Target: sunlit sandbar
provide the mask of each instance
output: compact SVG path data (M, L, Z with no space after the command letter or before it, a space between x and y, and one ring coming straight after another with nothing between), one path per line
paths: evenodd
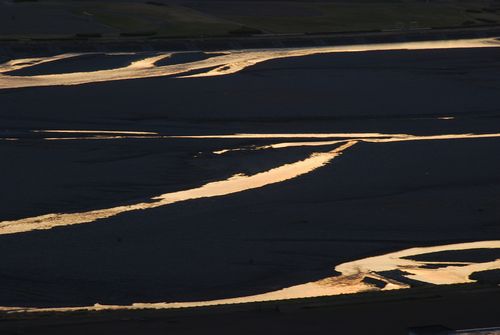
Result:
M26 68L49 62L55 62L74 57L85 55L85 53L66 54L47 57L11 60L0 65L0 89L63 85L77 85L81 84L121 80L170 76L182 78L217 76L236 73L248 67L268 60L328 53L377 51L392 50L414 50L500 47L500 42L493 38L409 42L399 43L388 43L306 48L258 49L225 51L222 55L188 63L157 66L156 63L171 56L172 53L159 53L153 56L144 53L145 58L134 62L124 67L93 71L82 72L77 70L67 73L26 76L13 76L6 73ZM200 73L192 74L192 70Z
M457 134L423 135L421 136L416 135L402 134L358 133L351 136L344 136L358 142L377 143L404 142L407 141L422 141L445 140L471 139L492 138L496 138L500 137L500 133L473 134L475 133ZM322 146L333 145L347 141L345 140L332 140L330 141L310 141L304 142L300 141L294 142L284 142L258 146L248 146L244 148L239 148L221 149L212 152L219 155L229 152L247 150L253 150L276 149L295 147ZM213 135L209 138L274 138L275 135L277 139L281 135L285 138L292 138L285 134L261 134L263 137L258 137L258 134L239 134L235 135ZM331 136L331 138L342 138L342 134L335 134L339 136ZM319 138L327 134L317 134ZM198 138L200 137L194 136L188 138ZM295 138L308 138L298 136Z
M263 172L248 176L241 174L237 174L230 178L223 180L211 182L197 188L164 194L133 204L73 213L53 213L27 218L0 222L0 235L20 233L36 230L44 230L56 227L88 223L108 218L127 212L139 210L145 210L189 200L227 195L258 188L292 179L311 172L327 164L345 150L360 142L373 143L385 143L411 141L424 141L470 139L500 138L500 133L474 134L470 133L462 134L446 134L421 136L401 134L361 133L331 133L329 134L249 134L194 136L162 136L169 139L180 138L209 139L214 138L253 138L257 139L276 138L304 138L326 137L339 138L345 137L343 140L300 142L288 142L250 148L251 150L267 149L271 148L276 149L300 146L325 146L332 145L339 146L331 151L313 153L307 159L284 165ZM243 148L217 150L213 153L220 154L241 149Z
M316 146L331 145L350 140L378 143L389 142L416 141L467 139L492 138L499 137L500 133L485 133L479 134L473 133L451 134L420 135L387 133L252 133L230 134L194 135L165 135L155 132L127 131L111 130L113 131L97 130L33 130L34 133L62 134L57 137L47 136L42 136L41 139L54 141L59 140L103 140L126 139L239 139L257 139L261 140L268 139L308 139L312 140L317 139L338 139L327 141L310 141L304 142L298 141L277 143L259 146L252 146L244 148L221 149L213 153L219 154L227 152L248 149L266 149L271 148L275 149L298 146ZM0 140L20 140L24 137L0 137ZM66 136L66 134L80 134L83 136Z
M349 141L328 152L313 153L306 159L274 168L267 171L248 176L240 173L225 180L211 182L197 188L163 194L152 198L145 202L108 208L75 213L55 213L17 220L0 222L0 235L20 233L35 230L51 229L55 227L87 223L111 217L126 212L150 209L182 201L210 197L221 196L235 193L289 180L308 173L323 166L339 155L345 150L353 146L357 141Z
M62 133L67 134L65 133L74 134L114 134L135 135L156 135L159 133L155 132L136 131L122 130L68 130L54 129L50 129L46 130L44 129L42 130L34 130L31 132L40 133Z
M279 290L261 294L241 297L206 301L179 302L137 303L130 305L110 305L96 304L92 306L74 307L41 308L33 307L0 307L0 311L11 312L60 312L83 311L158 309L188 308L218 305L247 303L327 296L356 293L368 291L389 290L409 288L410 285L384 276L381 272L395 270L403 271L403 277L431 284L454 284L475 282L469 277L472 273L500 268L500 259L488 262L434 262L418 261L406 258L436 252L481 249L500 249L500 240L493 240L426 247L418 247L353 261L341 264L335 267L335 271L341 274L317 281L289 287ZM381 288L364 281L367 277L381 282L385 285ZM425 267L430 264L443 266L435 268Z

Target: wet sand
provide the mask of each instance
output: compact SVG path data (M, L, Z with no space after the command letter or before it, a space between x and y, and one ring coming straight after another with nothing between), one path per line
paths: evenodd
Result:
M309 158L311 153L332 151L332 145L232 151L221 154L212 153L224 149L242 149L286 142L318 140L309 138L119 138L87 140L48 140L44 137L86 137L82 134L39 133L31 130L50 129L128 131L190 136L242 133L378 133L428 135L467 134L494 134L499 132L500 48L483 49L396 51L315 55L267 61L226 76L191 78L150 78L79 85L0 90L2 136L17 140L0 142L0 154L10 163L3 166L0 221L17 220L52 213L80 212L135 203L161 194L194 188L241 173L252 175ZM299 177L243 192L180 202L143 211L131 211L85 224L0 236L0 306L67 306L217 299L267 292L332 276L336 264L417 246L499 239L500 163L498 138L465 138L385 143L360 142L325 166Z

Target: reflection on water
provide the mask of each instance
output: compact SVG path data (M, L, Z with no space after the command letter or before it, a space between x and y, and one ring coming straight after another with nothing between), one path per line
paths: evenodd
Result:
M15 312L63 312L85 310L120 310L153 309L184 308L228 304L248 303L336 295L378 290L388 290L410 288L410 284L404 282L406 278L432 284L453 284L473 282L470 278L471 273L500 268L500 259L490 262L479 263L471 262L450 262L442 261L438 262L418 261L405 258L406 257L421 255L437 252L479 249L500 249L500 240L495 240L428 247L420 247L408 249L379 256L371 257L338 265L334 268L340 275L326 278L318 281L294 286L275 291L262 294L242 297L207 301L184 302L137 303L130 305L103 305L97 304L93 306L77 307L43 308L19 307L0 307L0 311ZM401 279L391 279L384 273L388 271L398 271L402 272ZM440 264L445 266L434 268L425 268L431 264ZM383 285L371 284L374 280Z
M261 187L295 178L308 173L323 166L339 155L345 150L354 145L357 141L349 141L329 152L315 153L311 154L309 158L277 167L267 171L248 176L239 174L225 180L208 183L198 188L163 194L152 198L145 202L77 213L60 213L48 214L24 219L0 222L0 235L19 233L35 230L44 230L56 227L86 223L110 217L130 211L150 209L182 201L210 197L221 196Z
M399 43L387 43L363 45L335 46L308 48L295 48L248 50L229 51L222 55L188 63L174 64L162 66L156 66L159 62L173 53L159 53L153 56L145 55L144 59L136 61L125 67L102 70L83 72L77 70L71 73L25 76L10 76L5 73L48 62L56 62L68 58L80 56L86 54L66 54L48 57L12 60L0 65L0 89L43 86L66 85L75 85L88 83L167 76L175 76L179 78L217 76L235 73L255 64L268 60L325 53L346 52L358 52L380 50L403 50L470 48L493 47L500 47L500 42L492 38L482 39L411 42ZM204 72L188 75L188 72L206 70Z

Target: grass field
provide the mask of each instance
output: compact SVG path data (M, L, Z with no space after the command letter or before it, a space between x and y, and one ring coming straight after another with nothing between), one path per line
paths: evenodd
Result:
M127 35L169 37L191 37L232 35L245 32L280 33L303 33L378 30L408 30L420 28L480 25L487 24L500 24L500 2L491 0L473 1L428 2L409 0L405 1L307 2L295 1L267 2L237 1L189 1L176 4L165 2L140 2L136 1L124 2L68 1L54 0L50 1L39 0L26 2L9 1L0 3L0 38L65 37L72 37L76 34L93 34L104 37L114 37Z
M99 23L112 27L126 33L143 32L154 32L159 35L166 36L183 36L216 35L226 34L233 29L239 28L239 25L190 8L176 5L158 5L143 3L109 3L105 4L101 3L97 4L93 3L83 3L74 6L73 13L80 15L84 13L91 13Z
M500 23L500 12L483 12L480 4L476 3L454 5L456 4L430 3L417 2L419 3L390 3L382 4L319 3L301 4L300 6L310 12L316 11L317 15L297 16L281 16L277 12L275 16L245 16L235 10L235 15L221 15L221 17L230 18L238 22L266 31L278 33L307 32L368 30L379 29L407 29L452 26L461 26L465 24L475 24L485 22L478 19Z

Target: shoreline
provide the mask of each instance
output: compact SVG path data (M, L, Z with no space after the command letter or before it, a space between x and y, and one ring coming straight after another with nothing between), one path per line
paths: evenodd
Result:
M333 296L202 307L160 310L146 309L130 311L124 310L29 313L8 313L0 311L1 318L0 331L19 334L64 334L70 330L74 334L108 334L119 329L121 334L134 334L148 328L148 334L196 334L207 329L217 329L219 334L230 334L236 331L242 334L253 334L256 329L274 329L293 334L299 334L312 328L319 334L329 333L333 330L345 333L361 333L369 330L386 334L400 334L409 328L436 325L458 329L499 327L495 306L500 296L500 287L496 285L472 283L450 285L430 286L383 292L366 292ZM391 312L400 311L397 318L391 318ZM466 319L461 315L469 315Z
M0 39L0 60L26 55L35 56L43 56L75 52L116 52L139 51L212 51L251 49L305 47L338 46L364 44L395 43L421 41L469 39L500 37L500 25L489 26L461 27L418 29L403 31L387 31L379 30L360 32L347 32L303 34L275 34L263 36L255 35L242 37L238 36L233 37L228 36L204 38L200 37L187 38L109 39L76 38L72 39Z
M243 305L259 303L274 303L279 304L293 300L313 299L381 291L406 290L418 287L443 286L465 284L499 284L500 280L495 274L491 275L491 271L498 271L500 264L500 259L494 259L500 247L500 240L491 240L422 247L415 247L385 254L372 256L336 265L334 271L337 275L327 277L317 281L300 284L269 292L254 295L203 301L135 303L128 305L113 305L96 303L92 306L40 307L34 307L0 306L0 312L11 313L53 313L86 312L149 310L162 310L183 309L232 305ZM439 255L454 255L459 256L465 252L469 254L467 262L451 261L445 256L443 261ZM478 249L483 253L477 254Z

